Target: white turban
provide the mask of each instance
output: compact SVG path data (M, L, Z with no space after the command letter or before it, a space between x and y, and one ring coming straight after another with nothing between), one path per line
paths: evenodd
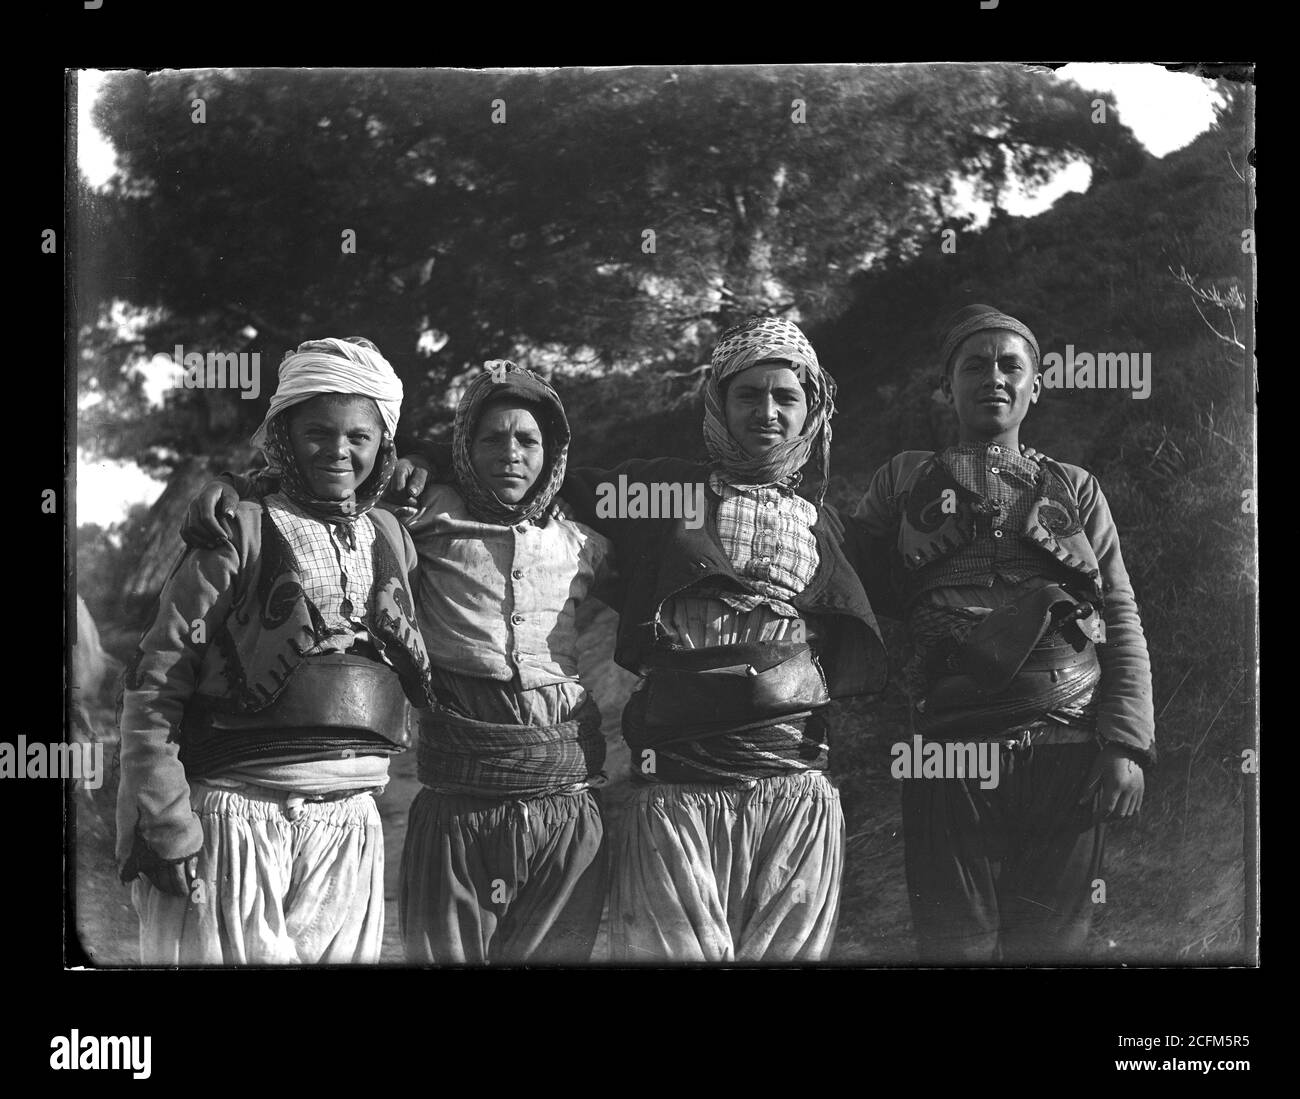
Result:
M374 348L340 339L329 338L304 342L294 352L287 352L279 368L279 383L270 403L266 417L252 437L252 445L261 448L265 445L269 420L285 409L324 393L356 394L372 398L377 405L385 427L391 437L395 435L403 392L402 384L389 362Z

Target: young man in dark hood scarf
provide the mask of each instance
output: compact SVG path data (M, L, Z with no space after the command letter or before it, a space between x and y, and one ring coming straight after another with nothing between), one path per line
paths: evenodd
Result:
M595 942L607 887L607 859L598 794L605 752L599 710L578 677L576 607L611 567L610 542L574 519L556 494L565 476L570 431L556 391L537 375L510 362L495 361L472 380L456 410L452 449L453 483L432 486L417 509L398 509L419 555L418 610L432 665L435 705L420 714L419 773L423 787L411 805L399 889L400 923L408 961L450 964L586 962ZM224 487L216 484L199 495L210 502Z
M496 362L475 378L458 404L453 439L455 483L439 487L406 522L420 554L420 612L432 658L437 705L421 716L420 777L424 787L411 806L400 885L401 922L408 960L441 962L585 962L594 946L607 886L607 859L597 788L605 782L600 711L578 677L576 607L610 567L610 542L575 520L556 494L565 476L570 427L556 392L541 377L510 362Z
M1095 477L1080 467L1021 454L1018 428L1041 391L1038 340L1023 322L987 305L970 305L951 318L942 343L943 389L960 419L959 443L940 452L904 451L879 470L849 523L864 532L863 559L892 566L862 569L876 604L905 619L916 654L909 676L914 697L913 732L926 742L992 745L999 778L901 775L907 877L919 955L922 962L1060 962L1078 954L1085 944L1101 865L1105 820L1130 817L1142 803L1143 769L1155 760L1150 668L1143 631L1110 510Z

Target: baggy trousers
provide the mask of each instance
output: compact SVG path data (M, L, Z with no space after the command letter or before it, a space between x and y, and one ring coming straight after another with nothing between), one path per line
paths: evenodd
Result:
M610 908L611 954L615 962L814 961L825 957L831 947L838 916L845 838L839 792L825 773L813 772L759 779L752 784L654 784L640 789L616 828Z
M906 872L919 960L936 964L963 962L1053 963L1077 957L1085 944L1093 912L1093 881L1100 877L1105 825L1097 818L1098 792L1079 805L1086 777L1101 749L1091 741L1001 749L999 784L994 789L980 789L980 778L904 779L902 793Z
M132 897L140 922L141 959L145 964L186 965L377 963L381 954L384 920L384 853L381 818L373 797L367 792L328 802L304 802L290 810L287 795L267 790L240 792L193 784L191 803L202 824L205 842L198 856L198 879L189 897L177 897L157 889L143 875L133 882Z
M410 807L399 885L399 919L407 960L418 963L471 964L542 962L577 964L589 961L599 928L608 881L608 862L599 797L591 790L511 801L441 793L424 787Z

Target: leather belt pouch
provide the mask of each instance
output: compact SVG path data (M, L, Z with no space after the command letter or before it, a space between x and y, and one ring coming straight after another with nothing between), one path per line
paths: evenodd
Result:
M1058 584L1038 589L990 613L971 631L963 645L952 657L949 664L951 670L974 679L982 688L995 693L1006 689L1015 679L1045 635L1052 632L1077 651L1082 651L1090 640L1099 640L1095 625L1101 622L1100 614L1090 603L1078 600Z
M263 729L352 729L376 734L404 748L410 744L409 704L397 673L391 666L363 657L341 654L326 654L305 658L292 673L273 703L252 713L222 712L196 698L186 712L187 725L192 721L205 731L239 731Z
M992 734L1025 722L1036 720L1049 711L1068 705L1085 695L1100 680L1100 667L1095 648L1089 644L1079 653L1068 647L1048 644L1030 654L1011 684L997 692L985 687L973 675L957 674L938 677L929 684L923 706L915 712L916 731L924 735L937 736L957 732L966 738Z
M646 670L647 694L645 717L646 726L688 725L692 726L727 721L740 722L792 714L820 707L831 701L824 675L810 646L805 643L771 642L654 654Z

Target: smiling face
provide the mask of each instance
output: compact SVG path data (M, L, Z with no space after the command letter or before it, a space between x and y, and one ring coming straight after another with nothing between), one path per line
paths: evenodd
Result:
M289 438L296 464L309 491L324 500L344 500L350 498L372 473L382 441L383 423L374 402L367 397L336 394L321 394L290 409Z
M974 333L963 341L953 355L951 368L943 381L943 390L952 402L960 423L960 438L963 443L997 442L1011 446L1018 445L1018 430L1030 406L1038 401L1041 390L1041 382L1032 348L1022 336L1006 330L989 330Z
M767 360L748 367L731 378L726 390L724 413L728 431L750 457L758 457L779 443L796 437L802 432L808 413L807 397L790 363L783 360Z
M470 447L470 463L481 483L506 504L519 504L536 482L545 464L544 435L533 406L518 400L505 399L488 404L480 415Z

